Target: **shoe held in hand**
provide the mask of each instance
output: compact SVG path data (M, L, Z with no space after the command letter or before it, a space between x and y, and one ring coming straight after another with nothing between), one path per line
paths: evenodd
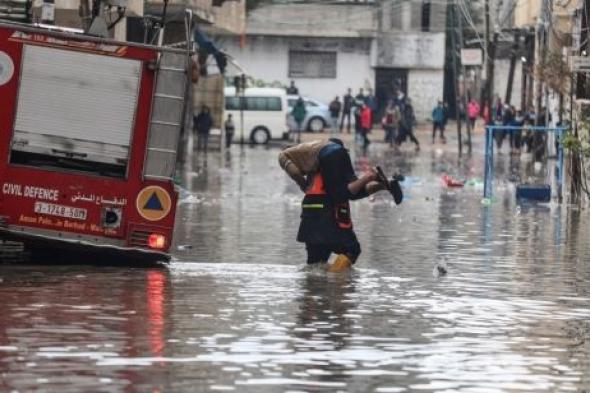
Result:
M397 206L402 203L403 197L403 193L399 181L403 181L404 177L398 174L394 175L392 180L388 180L385 175L382 169L378 165L375 169L378 175L378 179L386 188L391 194Z
M400 185L398 180L394 177L389 183L389 190L391 193L393 197L396 204L397 205L401 204L403 200L403 193Z

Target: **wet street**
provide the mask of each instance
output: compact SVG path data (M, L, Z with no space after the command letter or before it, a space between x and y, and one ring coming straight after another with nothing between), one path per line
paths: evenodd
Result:
M481 137L475 141L473 157L457 160L453 138L446 147L430 144L426 134L420 134L424 149L417 153L407 144L396 154L383 143L373 142L366 156L354 148L350 150L357 170L380 163L388 174L397 171L406 175L404 204L395 206L389 194L381 193L352 205L354 223L363 252L350 275L332 275L305 267L305 247L296 240L302 194L277 165L278 147L233 147L227 152L192 157L181 177L182 189L174 249L175 259L167 268L134 269L117 267L0 265L0 391L11 392L305 392L586 392L590 390L590 244L585 230L590 227L590 213L562 204L518 205L515 198L515 182L546 181L547 167L536 173L529 156L515 161L506 151L498 157L496 197L491 203L482 203L483 150ZM446 188L440 180L445 173L468 181L464 188ZM446 266L447 275L439 274L440 266Z

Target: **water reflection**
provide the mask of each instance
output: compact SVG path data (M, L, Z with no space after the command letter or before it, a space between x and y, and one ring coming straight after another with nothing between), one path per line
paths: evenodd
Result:
M97 368L97 362L105 358L123 356L136 356L141 353L161 354L164 348L165 336L164 326L165 316L165 296L169 282L168 271L156 269L95 269L87 267L69 266L65 267L33 266L22 267L2 266L2 285L0 295L3 300L1 326L0 361L6 386L19 391L36 390L44 386L53 391L110 391L126 387L142 380L141 373L134 369L120 370ZM121 280L121 275L129 277Z
M165 319L164 308L166 291L165 276L164 272L160 271L151 271L147 273L147 281L146 296L148 304L148 317L149 325L150 348L153 356L162 356L165 345L164 338L164 325Z

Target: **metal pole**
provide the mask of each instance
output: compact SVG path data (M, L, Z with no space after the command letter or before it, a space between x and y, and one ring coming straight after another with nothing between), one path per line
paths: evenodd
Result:
M486 80L485 95L488 107L490 118L492 118L493 94L493 88L491 80L491 76L493 73L492 65L493 63L493 59L491 59L491 52L490 19L490 11L489 0L485 0L484 7L485 35L486 59Z
M484 183L484 198L488 199L492 198L493 172L493 138L494 126L486 126L486 139L485 160Z
M244 142L244 94L243 89L240 95L240 143L243 148Z
M459 80L458 75L456 31L457 11L456 13L457 5L457 0L454 0L451 9L453 16L452 20L454 25L451 31L451 41L453 65L454 82L455 90L455 104L456 108L455 111L457 127L458 147L458 152L460 156L462 153L462 143L461 120L461 103L459 93Z
M507 84L505 98L505 103L510 106L511 103L514 76L516 65L516 59L518 51L520 37L518 29L514 33L514 41L512 46L512 50L510 60L508 79Z
M467 74L465 65L461 64L462 84L463 90L462 99L463 107L465 110L466 121L467 137L468 152L471 153L472 149L471 134L471 124L468 117L467 110L467 104L468 106L467 97L467 89L466 78ZM459 43L459 50L463 49L464 44L463 35L463 17L461 13L456 13L456 18L458 27Z
M536 49L538 54L535 61L536 75L535 114L536 113L535 125L539 126L542 120L539 114L543 105L544 91L544 83L541 77L541 69L545 66L546 54L547 37L545 29L546 15L545 9L547 5L547 0L542 0L542 9L540 15L539 21L536 27L536 40L538 44Z
M564 161L563 146L562 142L565 129L559 128L556 132L558 139L559 143L558 144L558 164L557 162L558 168L557 182L558 190L558 198L559 202L562 202L563 196L562 190L563 186L564 174Z

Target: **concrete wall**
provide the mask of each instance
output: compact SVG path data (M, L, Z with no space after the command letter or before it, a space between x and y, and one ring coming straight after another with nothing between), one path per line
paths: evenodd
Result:
M233 33L238 34L245 32L246 26L246 19L245 0L234 1L226 1L219 7L213 7L215 26Z
M444 68L445 54L445 33L405 33L393 32L391 33L383 33L376 41L377 44L373 59L373 65L380 67L411 68L440 69Z
M385 31L389 30L406 31L421 31L422 2L407 2L391 1L382 3L382 26ZM431 2L430 7L430 26L429 31L436 32L445 31L446 15L446 4L441 2Z
M270 4L253 10L249 13L247 21L247 30L249 34L258 35L308 36L325 37L355 37L371 35L377 25L376 16L376 6L371 4L325 4L311 3L287 4Z
M414 69L409 71L408 82L408 95L411 99L414 107L416 117L420 122L430 118L432 110L436 105L438 101L443 99L444 70L422 70Z
M522 0L492 0L490 3L490 9L492 14L491 18L491 22L493 26L498 25L500 29L508 29L514 27L515 19L516 7L518 7L519 3L522 3ZM482 12L482 20L484 19Z
M538 17L539 17L542 3L543 0L521 0L516 3L514 14L514 25L518 28L527 26L531 26L535 24Z
M337 52L336 78L301 78L293 79L299 88L300 93L317 99L327 104L337 95L343 95L348 87L352 88L355 93L359 87L372 87L375 78L374 71L370 65L370 41L366 39L309 39L265 36L248 36L245 48L240 48L238 37L222 37L217 40L225 51L231 54L249 75L269 83L277 81L287 86L290 80L288 73L288 50L329 50Z

